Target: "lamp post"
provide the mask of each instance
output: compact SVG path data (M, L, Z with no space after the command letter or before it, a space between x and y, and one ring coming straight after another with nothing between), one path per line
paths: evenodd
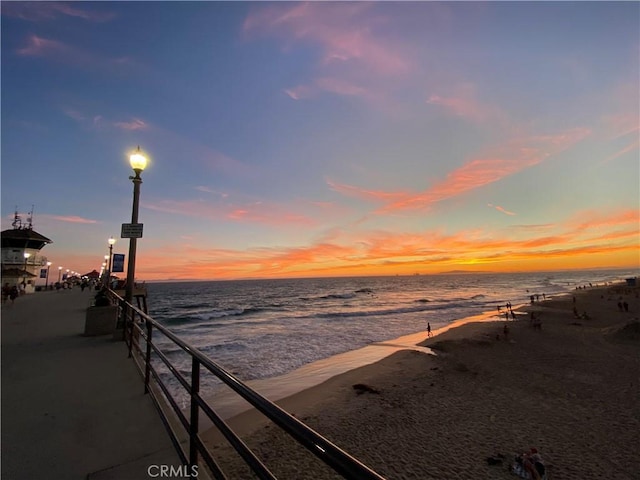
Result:
M27 265L28 258L32 255L29 253L25 252L24 255L24 260L25 258L24 265L24 273L23 283L27 284L26 283Z
M108 240L109 248L108 263L108 267L107 274L108 272L107 281L110 285L111 281L112 257L113 253L112 254L113 246L117 240L111 236Z
M50 267L52 264L53 263L49 261L46 263L47 267L46 279L45 286L45 290L47 289L48 285L48 280Z
M58 283L62 282L61 281L61 274L63 267L61 266L59 266L58 269L59 270Z
M107 269L107 268L109 256L108 254L104 256L104 261L102 265L103 266L102 270L104 274L103 278L102 276L103 284L104 286L108 286L109 280L108 275L109 277L109 273Z
M133 199L131 223L138 224L139 197L140 193L140 185L142 182L140 175L145 168L147 163L147 158L142 154L139 145L137 149L130 157L130 164L136 176L128 177L133 183L134 187L133 192ZM131 303L133 298L133 290L135 275L135 261L137 242L137 238L130 238L126 285L125 292L125 301Z

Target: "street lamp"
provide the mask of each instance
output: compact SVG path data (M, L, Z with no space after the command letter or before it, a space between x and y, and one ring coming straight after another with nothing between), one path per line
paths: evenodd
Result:
M49 261L45 264L47 265L47 270L45 286L45 290L47 289L48 285L48 280L50 267L52 264L53 263Z
M138 224L138 215L139 205L140 185L142 182L140 175L147 165L147 158L142 154L139 145L137 149L130 157L130 164L136 176L128 177L134 183L133 196L132 214L131 221L132 224ZM133 296L133 287L135 276L135 259L137 243L137 238L130 238L126 285L125 292L125 301L131 303Z
M31 253L29 253L25 252L24 255L25 262L24 263L24 273L23 283L25 283L26 285L27 263L28 259L31 255Z
M60 283L61 279L61 274L63 267L61 266L58 267L59 272L58 283Z
M112 260L112 258L113 252L112 254L113 246L117 240L111 236L108 240L109 247L108 264L108 282L110 285L111 281Z
M108 273L107 268L109 256L107 253L105 256L104 254L103 270L104 276L102 277L103 283L104 286L108 286L109 280L108 282L108 277L109 271Z

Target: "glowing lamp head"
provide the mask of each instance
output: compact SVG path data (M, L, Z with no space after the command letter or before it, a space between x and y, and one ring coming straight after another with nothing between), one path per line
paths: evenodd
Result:
M147 159L138 146L137 150L132 154L130 156L130 164L133 170L138 174L143 171L146 167L147 163Z
M112 237L110 237L108 241L108 244L111 246L115 244L116 243L116 239Z
M30 253L26 253L25 251L24 256L25 260L28 259L31 255Z
M52 264L53 263L49 261L46 263L48 268L49 267L52 265Z

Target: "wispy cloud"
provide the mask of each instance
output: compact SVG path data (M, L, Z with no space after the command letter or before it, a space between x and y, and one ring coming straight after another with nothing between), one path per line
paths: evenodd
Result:
M613 154L607 157L604 161L605 164L616 159L626 154L640 149L640 139L636 139L625 147L621 149ZM636 157L637 159L637 154Z
M195 190L206 193L209 193L214 195L219 196L222 198L226 198L230 195L228 193L222 192L203 186L197 186L196 185Z
M295 100L299 100L314 97L323 92L333 93L344 96L354 96L375 99L375 94L365 87L351 83L347 80L337 78L325 77L314 80L310 85L303 85L283 90L289 97Z
M222 204L213 202L161 200L156 202L146 202L141 206L156 211L174 214L182 216L186 215L201 218L206 218L217 221L222 220L271 226L314 226L317 222L309 217L274 203L265 203L257 201L242 203L228 203Z
M133 118L129 121L113 121L100 114L96 114L84 113L72 107L62 107L62 111L65 115L86 127L86 128L97 129L101 129L116 128L120 130L132 131L145 130L151 129L152 127L149 123L139 118Z
M477 98L477 93L475 85L468 83L464 83L457 86L453 89L453 95L447 96L431 95L427 101L428 104L440 106L446 112L452 115L461 117L478 124L495 124L502 127L509 125L508 117L506 113L496 106L480 102Z
M131 131L148 129L148 125L144 121L137 118L135 118L128 122L114 122L113 125L121 129Z
M517 214L516 213L509 211L500 206L495 205L491 204L488 204L488 206L494 208L499 211L507 215L513 216Z
M388 192L364 189L359 187L338 183L326 178L327 185L333 190L346 196L358 198L369 201L386 203L404 198L410 195L408 192Z
M502 145L491 149L484 154L472 159L464 165L448 174L446 178L422 193L399 200L382 208L380 212L389 212L395 210L425 208L436 202L463 194L497 181L538 164L550 157L559 153L585 138L591 132L586 129L575 129L561 134L514 139Z
M68 55L72 54L72 48L64 43L54 40L48 39L35 35L31 35L28 40L25 46L16 50L16 54L24 56L44 56L53 54Z
M243 30L248 39L260 36L274 36L281 39L286 52L302 46L314 46L318 52L311 81L294 86L284 86L283 91L294 100L310 99L322 92L343 96L356 97L382 105L392 83L380 83L387 79L396 82L399 78L406 77L415 70L415 65L403 46L383 28L389 24L389 20L376 12L373 4L361 2L308 2L304 3L278 3L253 8L244 23Z
M270 34L282 36L288 41L308 42L321 47L321 63L325 65L340 63L353 63L380 74L393 75L409 73L412 69L412 64L401 50L375 33L376 26L383 23L378 16L367 15L372 4L360 3L341 3L309 2L293 4L272 4L267 7L259 7L252 10L244 22L243 29L246 34Z
M113 71L113 69L119 69L122 71L128 71L137 66L137 63L128 57L107 57L93 53L76 46L53 39L43 37L36 35L31 35L27 40L26 45L15 50L16 54L25 57L36 57L58 62L86 69L99 69Z
M88 224L94 224L99 223L97 220L89 219L77 216L69 216L47 215L41 215L42 217L63 222L71 223Z
M493 147L471 159L465 164L449 173L446 178L423 192L396 192L376 191L327 180L327 183L333 190L348 196L385 204L377 213L389 213L395 211L426 208L437 202L460 195L492 183L536 165L572 146L590 134L590 130L578 128L554 135L538 136L512 139L504 144Z
M116 17L115 13L102 11L90 10L82 8L82 4L77 3L49 2L3 2L1 15L11 17L33 22L40 22L56 20L64 16L77 18L92 22L107 22Z

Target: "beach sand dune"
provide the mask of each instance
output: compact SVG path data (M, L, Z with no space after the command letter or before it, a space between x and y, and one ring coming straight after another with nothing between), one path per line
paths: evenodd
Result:
M507 470L513 456L534 446L544 455L552 480L640 479L640 391L639 288L609 287L577 291L574 296L561 297L527 307L520 320L508 322L509 332L505 340L504 322L474 323L455 328L422 342L438 353L435 357L411 350L398 352L377 363L353 370L276 403L388 479L501 479L518 478ZM286 479L320 479L341 478L252 410L233 418L230 422L277 476ZM205 434L208 446L232 479L252 478L213 429ZM529 321L529 311L535 311L542 321L542 329L534 329ZM501 464L489 465L486 458L500 454L506 457ZM353 388L354 384L363 384L380 393ZM620 310L617 302L627 302L630 311ZM575 317L574 304L580 315L586 311L588 319Z

